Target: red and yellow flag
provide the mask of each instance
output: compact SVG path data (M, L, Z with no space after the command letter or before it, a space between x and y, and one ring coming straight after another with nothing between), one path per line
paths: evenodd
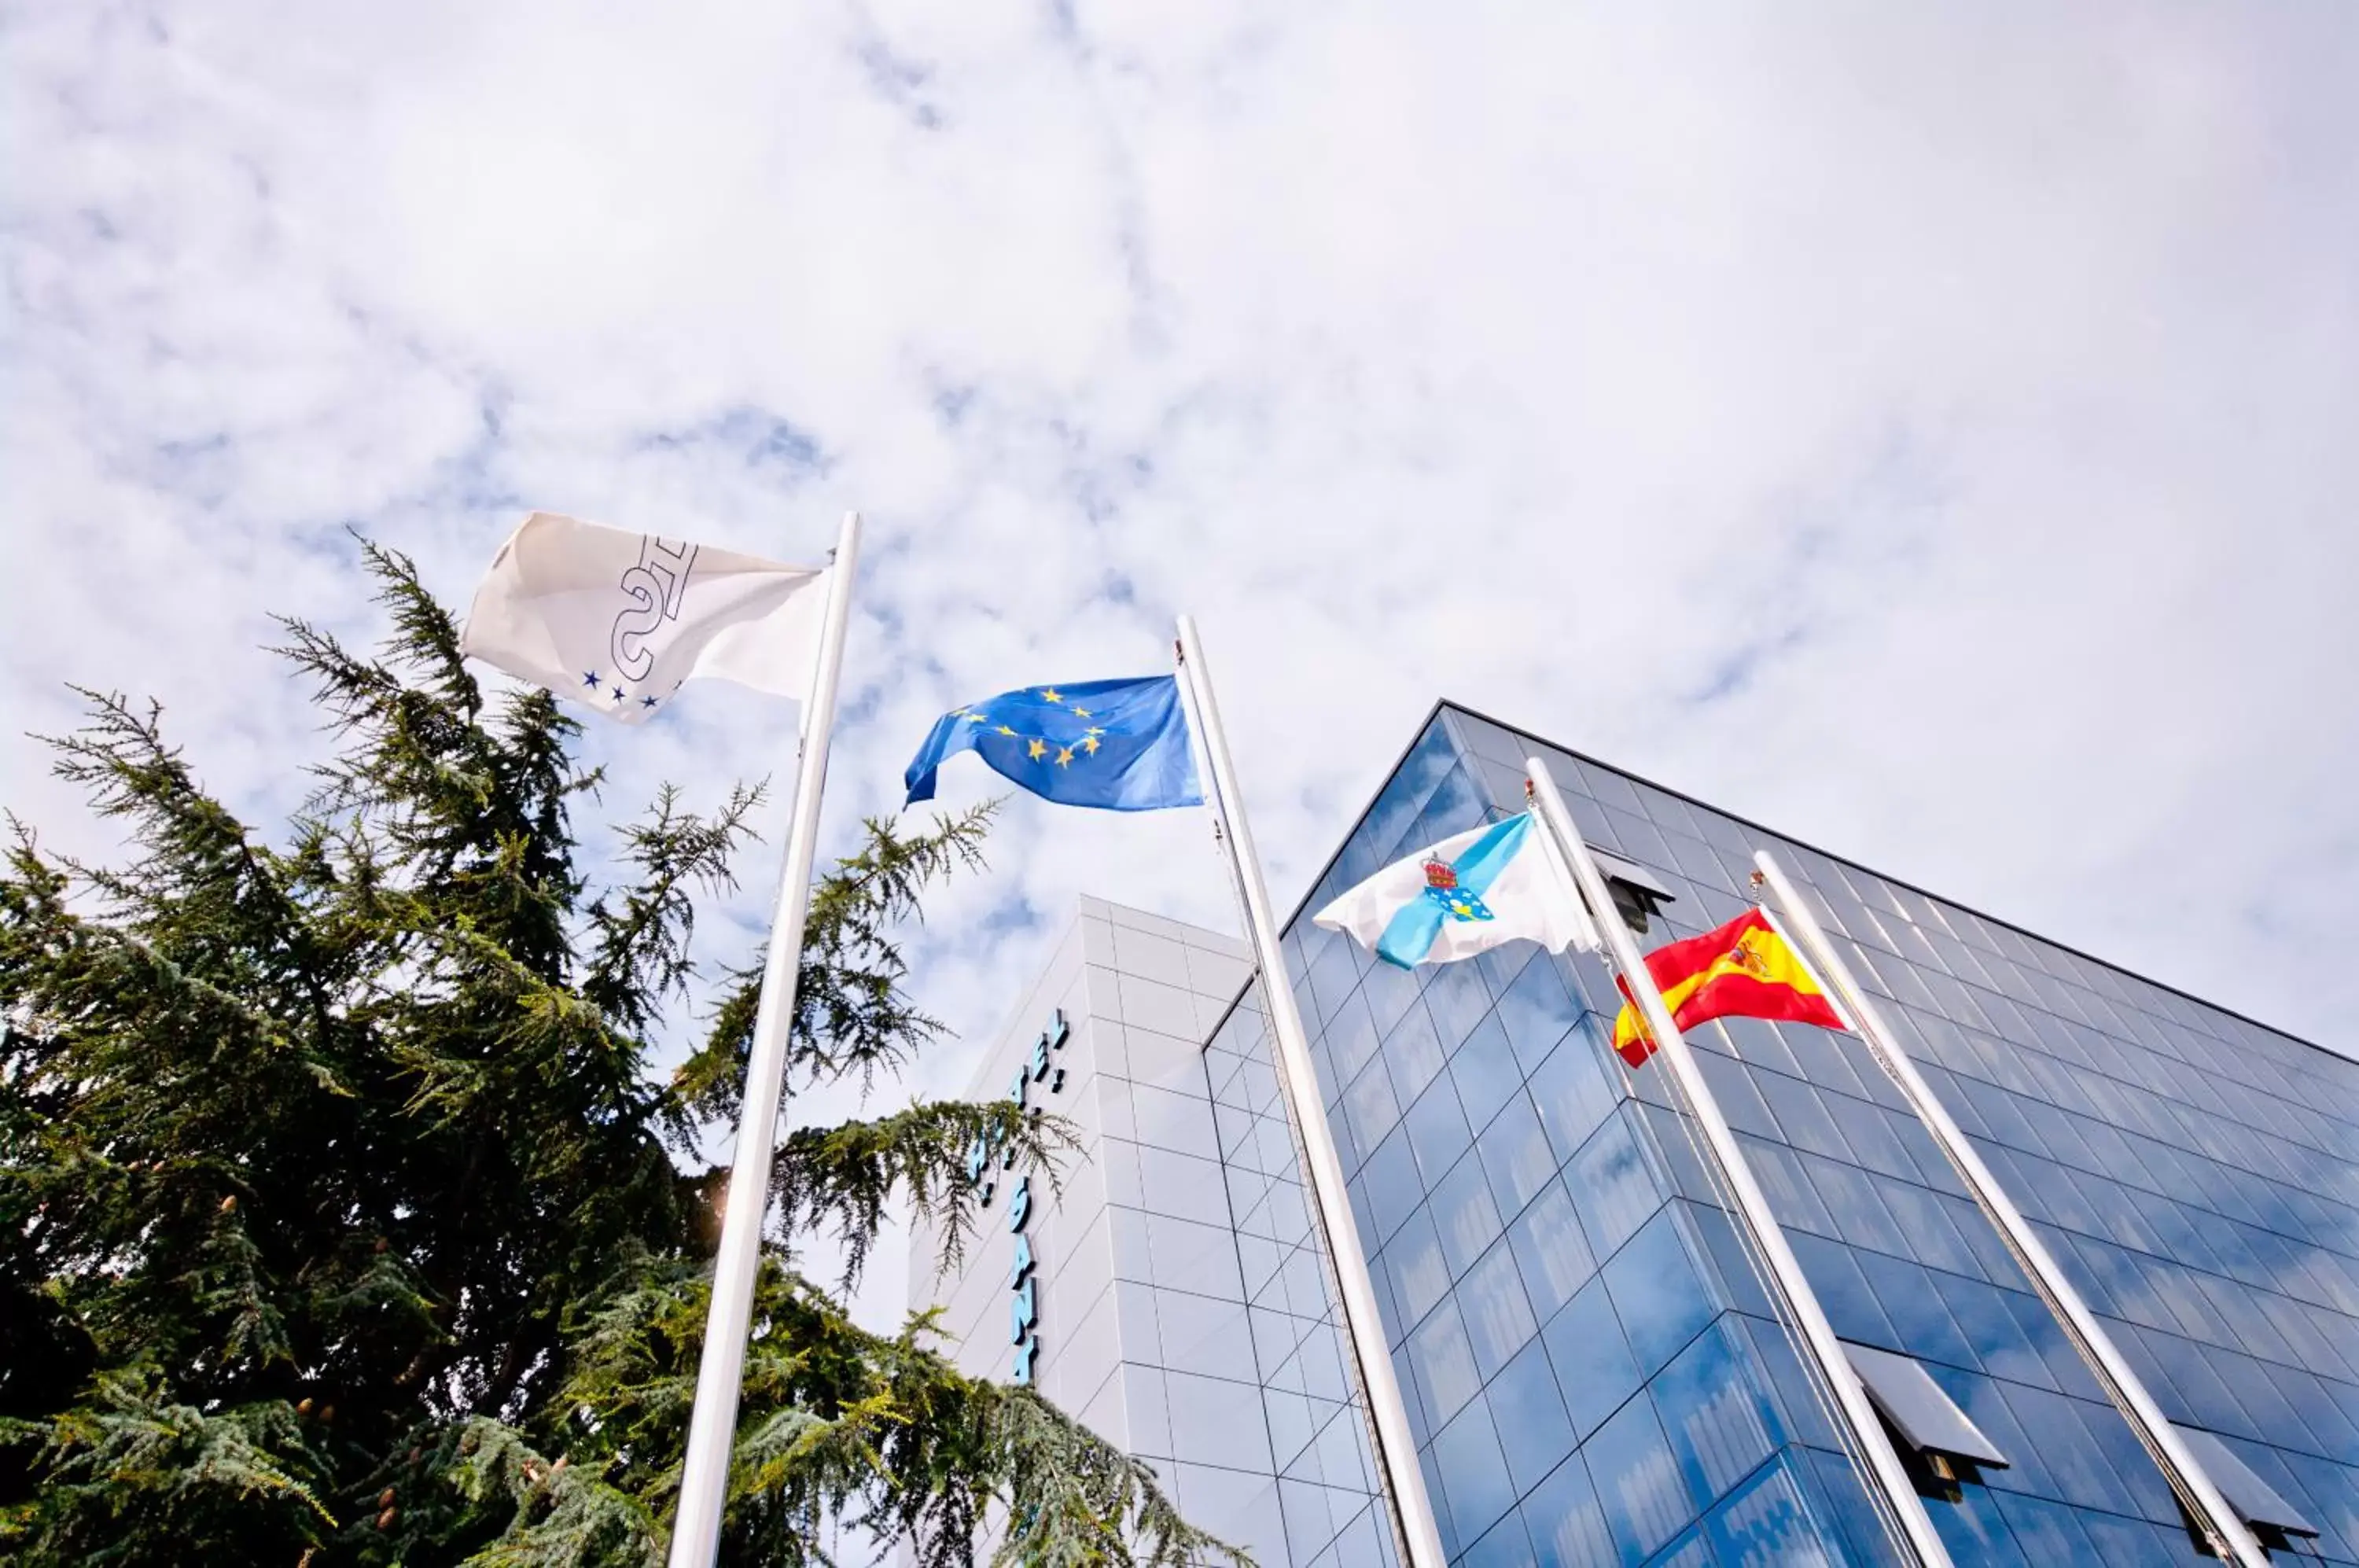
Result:
M1829 999L1805 964L1758 907L1716 930L1668 945L1646 956L1646 964L1678 1027L1683 1030L1717 1017L1736 1016L1809 1023L1832 1029L1843 1027ZM1627 981L1617 979L1626 998L1614 1025L1614 1047L1630 1067L1640 1066L1658 1048L1630 996Z

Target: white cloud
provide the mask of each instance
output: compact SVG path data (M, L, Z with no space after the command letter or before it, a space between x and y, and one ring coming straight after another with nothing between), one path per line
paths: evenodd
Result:
M204 774L260 818L285 803L319 741L299 691L256 649L274 609L366 627L344 523L411 551L454 602L527 504L810 556L853 504L873 526L830 822L891 806L905 757L942 706L1011 684L1157 669L1177 608L1202 618L1279 900L1299 892L1434 696L1449 695L2270 1021L2349 1044L2359 816L2354 806L2359 464L2358 25L2334 9L2236 14L2105 5L2057 13L1726 6L1702 17L1559 8L691 6L26 7L9 24L5 232L13 610L0 633L13 721L0 752L5 801L67 844L104 845L16 730L71 724L65 679L159 695ZM957 922L1019 898L1054 925L1079 888L1226 924L1226 887L1194 822L1082 818L1017 803L990 877L954 891L933 926L926 999L979 1040L1044 950L1045 930L961 938ZM703 690L651 732L592 736L625 807L664 777L712 782L780 766L791 710ZM748 866L745 939L767 909L767 866ZM935 1090L963 1081L955 1051L924 1075Z

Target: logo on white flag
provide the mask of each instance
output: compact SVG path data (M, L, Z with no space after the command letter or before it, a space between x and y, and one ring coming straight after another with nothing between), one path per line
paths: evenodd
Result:
M655 654L643 645L666 621L677 621L699 548L693 544L642 535L639 562L625 572L618 585L632 601L614 617L610 635L610 653L614 665L632 681L644 681L654 668Z
M462 639L463 650L510 673L574 697L612 720L643 723L687 680L714 676L776 694L798 695L811 679L826 610L826 570L789 565L676 539L613 528L538 511L527 517L502 547L476 593Z

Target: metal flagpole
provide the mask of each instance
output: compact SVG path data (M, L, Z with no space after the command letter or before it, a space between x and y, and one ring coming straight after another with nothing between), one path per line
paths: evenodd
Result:
M1530 757L1526 764L1538 813L1556 837L1613 959L1680 1089L1738 1210L1736 1217L1748 1234L1800 1332L1803 1347L1817 1365L1851 1435L1853 1443L1918 1562L1927 1568L1951 1568L1951 1561L1896 1451L1885 1434L1862 1386L1658 987L1543 758Z
M1320 1099L1306 1035L1284 964L1278 936L1193 617L1181 615L1178 622L1181 685L1211 775L1210 800L1230 855L1267 1005L1278 1080L1308 1171L1313 1209L1337 1282L1355 1378L1364 1396L1403 1568L1445 1568L1446 1556L1426 1486L1348 1195L1344 1175Z
M711 1568L717 1554L767 1199L777 1118L781 1100L818 826L860 529L858 513L846 514L832 564L822 635L810 694L803 707L791 823L755 1023L693 1408L679 1508L669 1544L669 1568Z
M1808 963L1832 985L1825 986L1850 1029L1859 1036L1945 1153L2097 1378L2182 1499L2212 1538L2212 1546L2244 1568L2266 1568L2267 1558L2258 1541L2204 1471L2056 1262L1908 1057L1897 1048L1875 1006L1776 859L1765 849L1754 856L1763 879L1776 895L1785 925L1800 937Z

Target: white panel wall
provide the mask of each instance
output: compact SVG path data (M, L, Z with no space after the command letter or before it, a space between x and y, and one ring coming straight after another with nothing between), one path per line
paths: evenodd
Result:
M1241 941L1087 898L1052 962L1014 1007L968 1092L977 1098L1004 1094L1060 1006L1071 1033L1053 1062L1066 1071L1061 1092L1033 1082L1028 1100L1074 1122L1084 1147L1064 1164L1060 1196L1036 1175L1030 1235L1038 1280L1037 1383L1044 1395L1157 1470L1192 1522L1252 1551L1265 1568L1376 1561L1381 1548L1353 1553L1345 1542L1367 1531L1367 1472L1355 1418L1333 1419L1344 1393L1318 1254L1309 1247L1291 1170L1292 1146L1270 1103L1267 1062L1214 1053L1228 1107L1216 1112L1205 1047L1251 975ZM1006 1178L962 1262L937 1279L932 1235L913 1237L912 1306L941 1303L954 1359L969 1374L1006 1379L1011 1369L1008 1183ZM1251 1150L1223 1149L1223 1116L1256 1135Z

